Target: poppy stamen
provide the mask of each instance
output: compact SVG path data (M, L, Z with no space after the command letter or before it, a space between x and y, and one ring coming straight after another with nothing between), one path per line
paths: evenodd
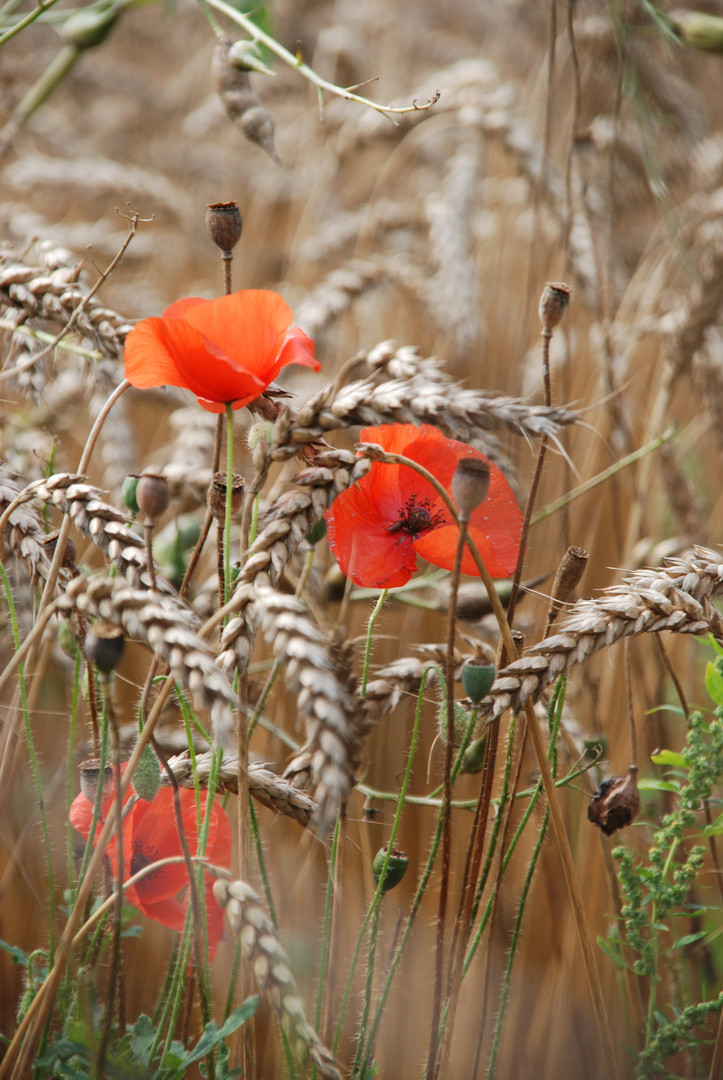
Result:
M410 497L399 512L399 521L389 526L387 531L391 533L403 531L410 536L416 536L429 531L444 523L444 513L440 511L433 515L431 511L431 502L429 498L418 500L414 497Z

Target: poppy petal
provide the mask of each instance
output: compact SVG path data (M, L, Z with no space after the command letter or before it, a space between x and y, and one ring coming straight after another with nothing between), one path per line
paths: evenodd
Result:
M130 889L128 893L128 899L142 914L174 931L180 932L184 929L186 913L185 904L178 900L171 898L153 902L146 902L141 898L132 899L131 894L134 890Z
M390 519L383 517L371 493L365 488L364 481L350 488L338 496L326 514L328 543L342 571L356 584L367 587L390 588L406 583L416 568L417 560L409 535L403 531L390 532L390 528L398 519L398 514Z

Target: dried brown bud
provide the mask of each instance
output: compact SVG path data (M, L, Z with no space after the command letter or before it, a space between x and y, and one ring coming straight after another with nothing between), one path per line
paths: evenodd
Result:
M148 520L154 521L161 516L168 506L170 495L170 488L168 480L165 476L158 474L144 474L140 477L136 490L136 500L140 510Z
M626 777L612 777L602 783L589 804L587 814L589 821L601 829L605 835L611 835L620 829L631 824L640 812L641 802L637 784L637 768L631 766Z
M100 781L100 759L94 758L80 763L79 767L81 791L90 802L95 802ZM105 802L111 795L113 788L113 768L111 764L106 764L103 777L103 790L102 801Z
M120 626L104 621L99 621L93 625L86 635L84 648L87 657L101 672L108 673L115 669L122 657L125 643L124 631Z
M468 522L472 514L485 499L489 490L490 478L490 468L487 462L478 458L468 457L459 460L451 481L451 492L460 512L460 520Z
M538 312L544 331L552 331L563 320L568 308L572 292L571 287L561 282L547 282L543 291L539 303Z
M224 252L231 252L239 241L242 233L242 217L235 200L231 202L208 204L205 221L207 229L214 243Z
M572 546L567 549L559 566L552 589L552 601L548 617L548 623L552 623L564 604L568 602L573 591L581 579L589 558L589 553L580 547Z
M69 536L66 540L61 563L62 568L70 570L75 570L76 549L74 543ZM47 535L42 542L46 552L51 559L54 557L57 545L59 534L59 530L55 530Z
M222 472L214 473L208 492L207 503L215 522L224 523L226 510L226 493L227 489L226 474ZM237 514L241 508L243 500L244 478L238 474L234 474L232 479L231 508L232 516Z

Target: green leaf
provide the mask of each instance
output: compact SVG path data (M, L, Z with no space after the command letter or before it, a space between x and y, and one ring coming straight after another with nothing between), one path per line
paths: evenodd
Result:
M612 961L616 966L622 969L633 970L622 958L620 951L620 941L611 941L601 937L597 937L597 943L599 947Z
M147 1015L141 1014L138 1018L129 1032L132 1052L135 1058L141 1063L151 1067L150 1053L155 1037L156 1032L151 1020Z
M4 950L10 954L15 965L27 967L28 965L28 956L24 951L17 947L13 946L1 939L0 940L0 948Z
M695 933L689 934L682 937L675 941L671 948L675 949L681 948L700 940L706 936L706 931L700 931Z
M652 779L653 778L645 778L638 781L638 786L639 790L659 791L665 791L678 793L680 789L678 785L672 782Z
M656 764L673 766L679 768L687 768L690 764L684 755L670 750L665 749L651 755L651 760Z
M706 689L709 695L714 702L719 705L723 705L723 677L719 672L713 662L708 662L706 667L705 680Z
M259 996L254 996L249 998L240 1006L234 1009L220 1029L213 1020L208 1024L195 1047L185 1058L184 1065L186 1066L207 1056L214 1048L220 1042L232 1033L254 1014L259 1004Z
M723 813L715 819L715 820L705 827L702 834L706 837L711 837L723 833Z

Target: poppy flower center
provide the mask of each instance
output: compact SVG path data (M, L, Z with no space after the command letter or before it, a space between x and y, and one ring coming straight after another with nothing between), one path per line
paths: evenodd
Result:
M142 838L138 837L134 837L133 842L133 848L130 865L131 877L150 864L158 860L158 848L146 847ZM145 881L148 881L162 872L162 868L159 869L146 875Z
M411 536L415 536L433 529L443 523L444 515L442 511L432 514L431 508L431 501L427 498L417 501L413 495L399 512L400 520L387 528L390 533L402 531Z

